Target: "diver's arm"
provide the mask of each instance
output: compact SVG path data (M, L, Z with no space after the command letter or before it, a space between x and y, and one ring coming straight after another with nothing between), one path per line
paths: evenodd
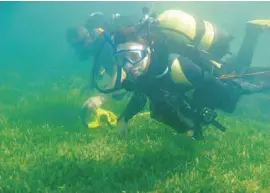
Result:
M123 112L120 116L118 120L124 120L122 121L127 122L134 116L138 113L144 108L147 101L147 97L144 95L140 93L134 92L134 93L131 99L127 105L124 111Z

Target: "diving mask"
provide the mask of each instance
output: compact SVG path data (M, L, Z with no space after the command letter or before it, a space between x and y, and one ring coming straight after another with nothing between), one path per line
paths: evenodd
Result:
M133 45L135 46L131 46L127 49L117 49L114 55L114 59L117 64L122 67L127 63L129 63L133 65L135 65L141 62L147 55L150 51L149 49L145 49L145 47L141 45Z

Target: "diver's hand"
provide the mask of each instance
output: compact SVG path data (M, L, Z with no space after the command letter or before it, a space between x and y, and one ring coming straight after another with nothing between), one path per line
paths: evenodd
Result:
M120 119L117 124L116 128L116 132L118 135L118 136L122 137L126 137L128 133L128 123L126 122L122 119Z
M105 100L105 96L103 95L96 95L98 96L94 96L89 98L84 102L83 107L84 108L88 108L89 110L93 110L100 107L104 102Z

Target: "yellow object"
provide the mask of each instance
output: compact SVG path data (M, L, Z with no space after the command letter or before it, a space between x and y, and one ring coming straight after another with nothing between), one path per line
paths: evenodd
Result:
M252 24L261 26L269 28L270 26L270 20L252 20L247 22L248 24Z
M97 128L101 126L105 126L108 125L112 127L115 127L117 123L117 116L112 112L101 108L97 108L94 112L88 112L88 114L85 121L87 122L88 128Z
M205 50L209 50L212 46L214 44L215 32L214 26L209 22L207 21L203 21L205 29L205 31L200 42L199 47L201 49Z
M222 64L219 63L213 60L210 60L211 63L218 68L221 68Z
M87 116L85 121L86 121L88 128L94 129L99 127L104 126L116 127L117 123L117 116L112 112L101 108L97 108L94 112L88 112ZM149 112L143 112L134 116L133 118L137 117L146 116L147 116L151 113Z
M188 130L187 133L186 131L184 135L190 137L192 137L194 135L194 131L192 130Z
M126 79L126 74L124 70L122 68L121 81L122 81Z
M178 58L177 58L173 60L171 68L170 75L171 77L173 82L187 85L192 87L192 84L190 82L186 77L181 67L181 64Z
M196 20L193 16L186 13L180 10L167 10L160 14L157 19L158 23L161 27L169 28L182 33L189 37L191 40L195 40L199 34L201 36L198 40L198 47L203 50L207 50L206 51L210 49L214 43L215 37L215 28L210 22L202 20ZM164 30L161 29L166 36L166 37L170 37L175 43L181 41L182 44L183 39L180 34L169 30L164 29ZM184 39L185 43L190 43L190 40Z
M99 75L104 75L105 71L105 70L102 66L99 73L101 74Z
M100 36L104 31L102 28L97 28L97 31Z

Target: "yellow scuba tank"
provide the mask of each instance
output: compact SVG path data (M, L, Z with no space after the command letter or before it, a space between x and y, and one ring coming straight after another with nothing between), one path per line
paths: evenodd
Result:
M156 19L157 24L154 26L158 28L158 32L165 36L170 45L173 47L175 52L177 53L177 49L179 46L188 44L196 46L197 48L208 52L212 55L213 53L218 51L218 54L220 58L228 52L230 42L233 38L229 35L219 30L211 23L207 21L203 20L197 19L191 15L180 10L167 10L158 15Z

